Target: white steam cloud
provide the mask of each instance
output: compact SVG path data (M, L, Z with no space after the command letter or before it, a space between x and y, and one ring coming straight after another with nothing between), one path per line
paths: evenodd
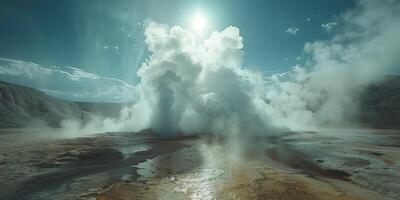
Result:
M178 26L171 27L153 22L149 23L145 30L145 42L151 55L137 72L142 82L137 86L140 99L133 107L124 109L121 119L106 122L115 129L139 130L149 128L158 133L168 135L180 133L245 134L266 134L281 130L302 130L335 125L342 126L357 115L358 97L364 88L380 79L387 70L400 65L400 39L400 3L396 1L366 1L359 1L357 8L349 11L342 16L338 33L330 41L318 41L305 44L305 51L311 57L304 66L296 65L291 72L266 77L263 73L253 71L243 66L243 40L237 27L229 27L220 32L215 31L207 39L199 42L193 33Z
M322 24L321 27L327 31L331 31L332 29L338 25L338 23L336 22L329 22L325 24Z
M151 56L141 67L137 74L141 77L140 89L140 103L146 107L149 122L148 126L160 133L173 134L180 132L188 133L197 132L216 133L214 134L229 132L251 133L255 134L264 132L270 128L268 115L260 110L265 110L263 100L258 91L262 89L263 81L260 74L243 69L241 61L243 44L239 33L239 29L235 27L229 27L221 32L213 32L210 37L199 44L196 43L195 37L192 33L177 26L171 28L152 22L147 27L145 32L146 40Z

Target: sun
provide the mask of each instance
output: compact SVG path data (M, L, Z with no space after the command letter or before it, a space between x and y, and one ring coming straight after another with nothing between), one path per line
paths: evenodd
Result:
M192 26L195 30L199 32L203 31L206 27L207 25L207 21L203 14L201 12L197 12L193 18L192 21Z

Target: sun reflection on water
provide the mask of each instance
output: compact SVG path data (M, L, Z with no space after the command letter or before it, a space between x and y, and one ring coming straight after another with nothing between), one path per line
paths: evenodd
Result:
M226 162L223 158L227 156L223 154L222 146L214 145L207 145L203 144L199 146L199 150L201 153L204 160L203 166L199 167L197 172L190 175L180 180L178 185L174 190L186 193L192 200L210 200L215 199L219 189L222 187L224 181L229 173L229 171L226 167Z

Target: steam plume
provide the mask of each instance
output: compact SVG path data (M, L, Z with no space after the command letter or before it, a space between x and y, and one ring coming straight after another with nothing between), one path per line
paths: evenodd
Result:
M105 123L116 129L138 130L149 128L160 134L169 135L179 133L248 134L266 134L281 130L304 130L329 125L342 125L357 116L357 110L359 94L365 87L380 80L381 75L400 65L400 39L400 3L392 0L378 1L363 0L358 2L357 8L349 11L342 16L338 30L331 40L314 42L305 44L305 51L310 57L306 64L294 66L291 72L265 77L263 73L253 71L243 66L243 40L237 27L229 27L220 32L216 31L203 41L199 41L193 33L178 26L171 27L153 22L148 23L145 32L145 41L151 56L143 63L137 73L142 80L137 87L140 99L133 107L124 109L119 120L109 120Z

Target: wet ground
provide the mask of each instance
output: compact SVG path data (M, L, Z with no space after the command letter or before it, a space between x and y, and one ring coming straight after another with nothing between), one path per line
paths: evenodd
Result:
M265 137L252 137L231 139L217 138L209 136L180 136L173 138L159 138L146 131L139 133L106 133L78 138L62 138L54 135L40 134L25 130L3 130L0 135L0 199L144 199L304 199L400 199L400 133L396 131L366 130L350 130L288 133Z

